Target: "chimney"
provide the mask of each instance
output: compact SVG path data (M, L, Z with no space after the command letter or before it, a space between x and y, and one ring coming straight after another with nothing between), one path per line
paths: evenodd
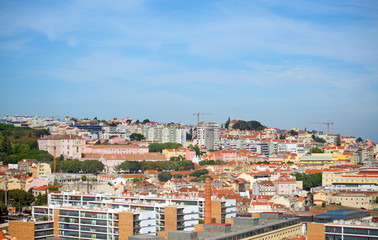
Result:
M209 224L212 223L211 210L211 180L210 178L206 178L205 181L205 217L204 222L205 224Z

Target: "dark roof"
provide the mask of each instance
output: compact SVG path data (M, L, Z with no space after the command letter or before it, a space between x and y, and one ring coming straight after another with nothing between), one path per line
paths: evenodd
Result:
M356 218L367 217L365 216L370 216L370 213L368 212L355 210L353 209L340 209L336 210L328 211L327 212L323 214L319 214L315 216L315 220L317 219L321 220L322 219L329 219L330 221L337 220L348 220Z

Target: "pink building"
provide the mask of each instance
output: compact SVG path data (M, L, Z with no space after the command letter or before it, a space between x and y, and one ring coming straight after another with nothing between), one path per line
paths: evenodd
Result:
M0 172L3 173L7 171L8 169L8 165L0 165Z
M47 186L49 183L48 181L40 179L35 178L31 180L32 181L27 182L25 187L25 191L27 191L31 188L35 188L43 186Z
M85 153L89 153L108 154L141 154L148 153L148 147L142 146L142 147L136 144L131 144L127 145L87 145L85 148Z
M236 151L232 150L219 150L221 151L216 151L212 153L208 154L209 158L209 159L220 160L224 162L236 162L237 160L237 155Z
M123 163L125 161L166 161L168 160L164 154L160 153L155 153L133 154L111 154L89 153L85 153L87 154L83 154L83 160L98 160L102 162L104 164L105 168L104 172L115 172L114 168L119 165Z
M85 150L86 141L84 138L73 135L50 135L48 136L44 136L40 139L38 141L39 150L43 150L46 151L52 155L54 155L54 148L56 153L56 157L63 155L65 159L76 159L81 160L81 155Z
M279 195L289 195L293 196L297 194L297 186L296 181L295 181L292 179L283 178L285 179L278 179L274 181L273 182L273 183L276 187L276 193Z
M115 144L125 144L126 142L126 140L125 139L118 136L114 137L109 140L110 143Z

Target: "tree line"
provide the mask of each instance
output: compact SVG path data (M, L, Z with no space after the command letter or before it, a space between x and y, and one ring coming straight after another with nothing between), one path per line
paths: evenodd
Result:
M177 171L182 170L189 170L194 169L194 164L192 161L188 160L174 160L172 159L168 161L125 161L119 165L115 167L116 172L117 171L126 171L134 173L141 171L145 171L151 169L153 169L157 171L169 170L173 170Z
M232 125L233 130L234 129L245 130L264 130L265 126L264 126L258 121L247 121L239 120L238 122Z
M96 174L101 172L105 169L103 163L97 160L87 160L83 161L73 160L58 160L57 163L57 172L78 173L91 173ZM53 167L53 162L51 165L52 169Z

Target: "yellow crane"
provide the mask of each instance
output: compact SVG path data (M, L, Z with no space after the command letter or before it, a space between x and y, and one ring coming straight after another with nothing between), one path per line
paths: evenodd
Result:
M192 114L197 116L197 128L199 126L200 118L199 116L202 115L209 115L212 113L196 113Z
M331 122L327 121L329 122L312 122L310 123L317 124L323 124L327 125L327 135L329 135L329 131L330 125L333 125L335 123Z

